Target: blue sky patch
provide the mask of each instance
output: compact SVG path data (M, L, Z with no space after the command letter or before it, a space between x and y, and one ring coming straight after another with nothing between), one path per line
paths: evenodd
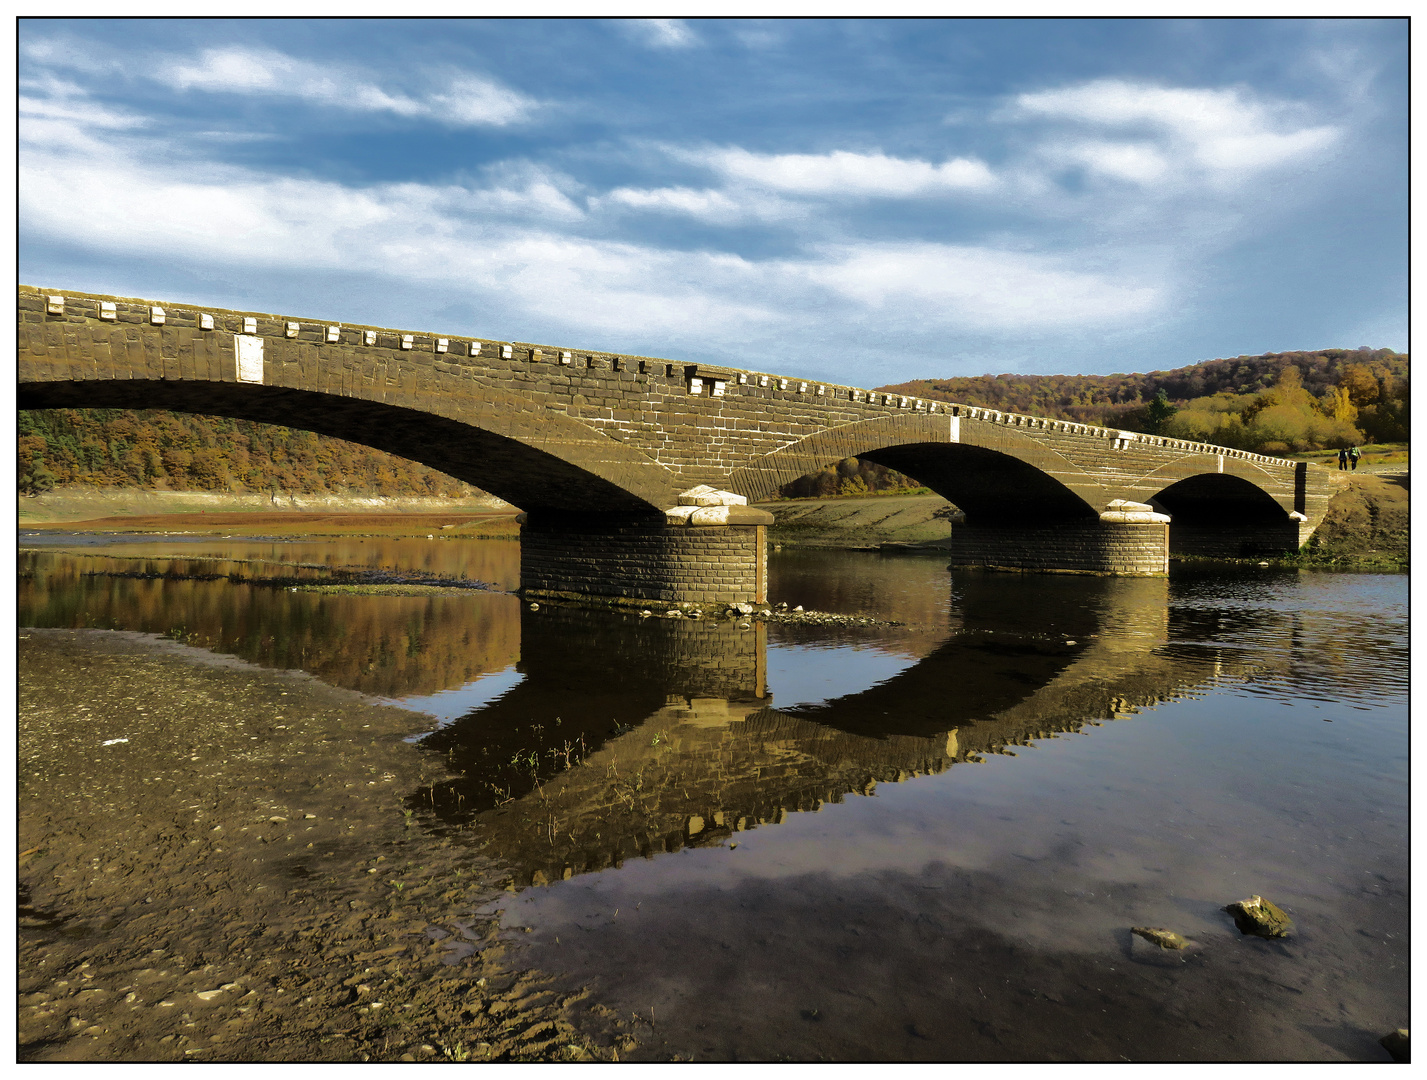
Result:
M1407 347L1407 20L22 20L19 24L20 280L33 285L737 365L862 385L957 374L1146 371L1217 357L1312 347Z

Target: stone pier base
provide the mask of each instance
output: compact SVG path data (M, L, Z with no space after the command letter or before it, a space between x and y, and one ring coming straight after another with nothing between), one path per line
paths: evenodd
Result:
M705 526L671 525L659 520L605 523L587 518L536 521L532 518L521 525L521 595L533 598L543 597L644 605L650 603L708 605L767 602L766 524L734 524Z
M1061 522L1049 525L985 525L954 523L951 538L951 566L1030 572L1059 572L1133 576L1158 576L1168 574L1168 524L1162 522L1126 523L1092 519Z

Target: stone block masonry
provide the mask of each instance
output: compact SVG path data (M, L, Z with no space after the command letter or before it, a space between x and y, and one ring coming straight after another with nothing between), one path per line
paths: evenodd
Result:
M951 566L1039 572L1082 573L1123 576L1162 576L1168 573L1168 525L1163 523L1124 524L1095 520L1046 527L1018 526L979 526L962 523L953 525L951 540Z
M1205 558L1249 558L1276 554L1296 549L1307 542L1306 529L1295 521L1265 523L1228 530L1218 527L1176 523L1171 526L1169 542L1171 555Z
M521 526L521 596L613 601L642 606L648 603L706 605L766 602L766 525L693 528L650 522L595 524L586 520L541 522L531 519Z

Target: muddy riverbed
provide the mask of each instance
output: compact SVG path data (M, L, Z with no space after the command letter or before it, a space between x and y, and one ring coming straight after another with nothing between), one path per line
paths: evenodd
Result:
M490 903L503 895L491 862L432 833L403 801L405 794L441 778L440 760L418 754L402 739L429 726L428 719L296 673L272 671L149 635L93 630L25 630L19 634L19 815L18 1054L21 1061L196 1061L613 1060L632 1049L638 1032L577 990L557 992L510 958L519 930L500 931Z

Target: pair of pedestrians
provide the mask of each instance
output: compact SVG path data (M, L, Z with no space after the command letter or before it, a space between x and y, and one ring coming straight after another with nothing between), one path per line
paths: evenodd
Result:
M1360 457L1360 453L1356 445L1349 448L1340 449L1338 457L1338 467L1340 471L1348 471L1350 464L1352 472L1356 470Z

